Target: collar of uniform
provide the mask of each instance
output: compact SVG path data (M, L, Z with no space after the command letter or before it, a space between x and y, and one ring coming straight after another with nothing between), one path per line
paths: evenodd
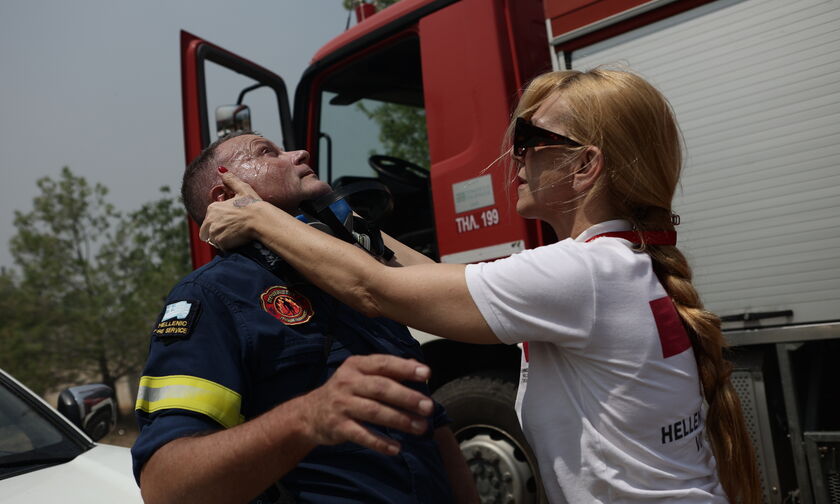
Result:
M257 240L234 251L253 260L274 274L278 274L286 271L290 269L286 262L279 256L266 247Z
M628 231L632 230L632 226L628 220L611 220L596 224L587 229L575 238L575 242L585 242L591 238L600 234L623 231Z

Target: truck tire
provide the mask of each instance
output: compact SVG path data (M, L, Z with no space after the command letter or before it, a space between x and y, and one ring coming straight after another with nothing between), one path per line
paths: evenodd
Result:
M517 385L510 380L488 375L473 375L452 380L436 390L433 395L434 399L443 405L453 421L450 426L459 444L469 467L474 476L481 504L541 504L547 502L537 468L536 459L529 447L520 428L514 407Z

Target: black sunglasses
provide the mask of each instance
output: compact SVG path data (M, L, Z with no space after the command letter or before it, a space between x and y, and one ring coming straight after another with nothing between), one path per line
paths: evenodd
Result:
M519 116L515 122L513 137L513 154L519 157L523 157L529 147L535 147L559 145L566 145L574 147L579 147L583 145L563 135L535 126L529 121Z

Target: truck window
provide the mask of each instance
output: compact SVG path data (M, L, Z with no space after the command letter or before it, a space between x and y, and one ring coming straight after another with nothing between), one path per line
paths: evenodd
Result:
M234 104L241 98L241 103L250 107L251 129L279 145L284 146L284 139L278 113L279 107L278 98L274 88L267 86L259 86L259 82L247 76L210 61L206 61L204 66L206 89L206 99L209 134L209 142L215 141L219 136L216 127L216 107Z
M393 197L395 209L378 223L384 231L429 256L437 259L429 187L429 153L426 126L419 45L417 37L412 35L398 39L375 51L327 73L320 88L318 163L320 176L338 188L354 182L375 179L387 186Z
M382 154L407 160L428 170L429 164L428 145L425 126L425 112L424 108L368 99L361 99L349 105L334 104L342 98L340 94L324 91L322 95L321 134L319 149L324 155L319 158L319 174L331 183L346 176L376 177L377 173L369 164L370 155ZM333 160L331 173L328 173L326 154L331 140Z

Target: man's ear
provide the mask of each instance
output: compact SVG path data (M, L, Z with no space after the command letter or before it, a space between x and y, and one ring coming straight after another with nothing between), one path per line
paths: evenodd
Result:
M213 202L217 202L224 201L235 195L224 185L220 184L212 187L210 191L210 200Z
M604 159L601 150L595 146L588 146L581 154L573 180L573 189L580 193L590 190L595 184L604 171Z

